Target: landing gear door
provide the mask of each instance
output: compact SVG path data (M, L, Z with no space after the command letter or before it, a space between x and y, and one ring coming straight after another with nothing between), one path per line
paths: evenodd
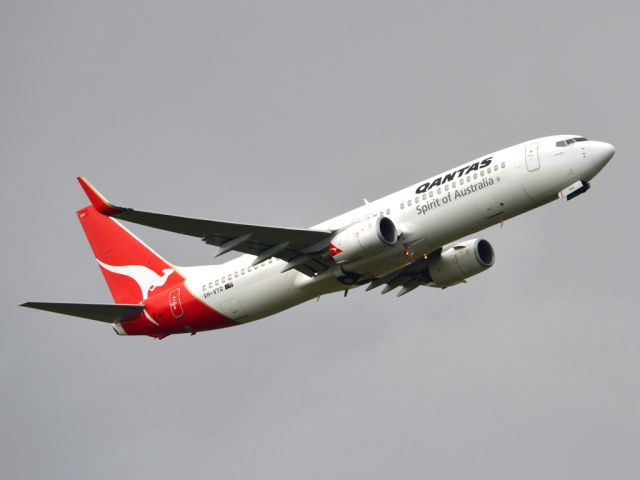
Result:
M532 172L539 169L540 165L538 153L538 143L527 144L526 149L525 156L527 168L528 171Z

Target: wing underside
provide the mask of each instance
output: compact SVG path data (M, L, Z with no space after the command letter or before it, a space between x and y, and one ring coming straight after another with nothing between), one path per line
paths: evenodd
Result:
M438 249L427 256L421 256L416 260L410 264L385 276L374 279L367 285L366 292L385 284L385 286L380 293L384 294L398 287L402 287L397 294L398 298L412 291L421 285L426 285L429 280L428 271L429 263L439 256L442 249Z
M309 276L320 273L331 267L334 263L328 251L330 240L334 232L327 230L298 229L233 223L147 212L116 206L110 203L83 177L78 177L79 182L93 205L100 213L117 219L199 238L206 243L219 247L216 257L232 250L257 256L254 265L274 257L288 262L283 271L295 269Z

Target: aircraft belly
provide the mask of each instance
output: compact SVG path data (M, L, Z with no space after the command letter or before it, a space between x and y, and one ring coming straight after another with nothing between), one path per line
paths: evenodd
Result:
M296 271L291 271L284 273L280 273L281 267L276 267L269 275L252 282L238 283L238 289L232 294L237 298L241 305L242 316L236 319L242 322L250 322L287 309L315 297L314 292L305 292L294 287L294 278L300 274ZM222 309L227 306L223 302Z

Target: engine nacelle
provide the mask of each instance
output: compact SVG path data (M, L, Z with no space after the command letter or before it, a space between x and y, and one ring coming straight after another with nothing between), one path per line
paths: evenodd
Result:
M483 272L494 264L495 257L493 248L489 242L483 239L470 239L445 250L429 265L428 270L429 275L433 283L438 287L443 288L455 285L474 275Z
M375 254L394 245L398 239L398 233L394 223L389 217L379 217L375 219L364 219L337 233L331 241L330 252L334 260L338 263L342 263L354 261L366 256Z

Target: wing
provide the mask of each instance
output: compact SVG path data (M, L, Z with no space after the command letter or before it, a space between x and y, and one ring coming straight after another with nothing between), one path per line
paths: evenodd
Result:
M257 256L253 264L259 264L273 256L288 262L283 271L295 269L309 276L325 271L334 263L328 251L330 240L334 232L326 230L297 229L232 223L139 211L129 208L116 206L110 203L83 177L78 177L79 182L94 207L102 214L119 219L151 227L200 238L206 243L220 248L215 257L232 250Z
M113 323L117 321L122 321L137 317L144 309L144 305L138 304L92 304L70 303L27 302L19 306L42 310L57 313L80 317L109 323Z
M400 297L412 291L420 285L426 285L429 280L427 267L431 261L441 254L442 248L430 253L428 257L421 256L414 262L404 267L385 276L374 279L367 287L366 292L380 286L386 284L381 293L384 294L400 286L403 286L396 296Z

